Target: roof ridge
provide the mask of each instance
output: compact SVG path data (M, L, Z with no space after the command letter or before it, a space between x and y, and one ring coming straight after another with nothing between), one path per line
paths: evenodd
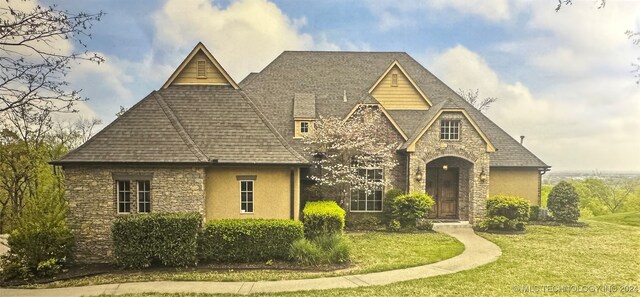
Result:
M268 120L257 106L246 93L242 90L238 90L240 94L248 103L252 108L257 115L273 134L283 146L286 149L295 157L299 159L303 163L308 163L308 160L297 152L280 134L273 126Z
M165 102L161 95L157 92L155 90L152 94L161 108L180 137L184 143L199 160L205 162L209 161L209 159L195 143L188 133L186 131L175 114L173 112L169 105Z

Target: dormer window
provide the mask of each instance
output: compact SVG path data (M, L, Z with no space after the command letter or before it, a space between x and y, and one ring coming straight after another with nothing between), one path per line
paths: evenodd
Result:
M305 134L309 132L309 122L301 122L300 125L300 133Z
M393 75L392 73L391 82L391 86L393 87L397 87L398 85L398 74L394 73Z
M197 78L206 78L206 62L203 60L198 60L197 63Z

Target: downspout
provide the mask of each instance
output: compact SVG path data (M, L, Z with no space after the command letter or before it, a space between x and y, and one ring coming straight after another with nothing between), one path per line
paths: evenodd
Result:
M410 193L410 183L411 179L410 170L411 166L410 161L410 153L406 152L405 151L406 157L406 186L405 193Z
M550 170L547 166L546 168L540 168L539 170L538 189L538 204L541 209L542 207L541 190L542 184L541 180L543 175Z
M291 167L290 174L290 219L294 220L295 216L295 169Z

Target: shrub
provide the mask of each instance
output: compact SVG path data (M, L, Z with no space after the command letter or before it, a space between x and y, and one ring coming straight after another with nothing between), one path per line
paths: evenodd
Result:
M347 228L354 230L376 230L380 229L382 225L382 221L379 214L363 213L349 213L346 218L345 224Z
M580 215L579 205L578 207L579 198L573 185L565 181L562 181L552 188L548 198L548 207L554 219L561 222L577 222Z
M297 221L282 219L234 219L232 220L220 220L207 222L202 230L199 243L199 258L205 261L224 262L254 262L278 259L286 260L291 246L294 242L304 236L302 223Z
M335 201L319 201L315 202L307 202L303 210L303 215L304 233L307 238L312 239L320 235L337 234L342 234L345 224L345 217L346 213Z
M128 268L140 268L158 264L166 266L182 266L195 265L197 261L197 242L202 220L201 216L196 213L170 214L136 214L117 217L112 226L113 249L116 262L120 266Z
M331 234L327 235L321 235L311 240L302 238L293 243L289 252L289 258L299 264L306 265L335 264L344 263L349 261L350 253L350 246L346 239L340 234Z
M529 221L536 221L540 220L540 214L539 216L540 208L538 205L532 205L530 206L529 217Z
M59 272L61 268L69 262L74 243L73 237L68 228L59 226L54 228L19 228L14 230L10 235L7 242L10 251L0 259L0 267L2 267L2 278L5 280L17 278L24 279L30 279L36 277L43 277L50 276Z
M415 229L417 224L418 219L426 217L430 211L434 203L433 199L424 193L418 192L408 194L399 196L394 199L390 206L391 208L391 212L392 220L397 220L400 224L402 228Z
M396 188L391 189L385 193L383 205L383 213L384 223L388 224L393 218L392 213L391 213L393 201L399 196L405 195L406 193L405 192L401 190Z
M402 227L399 221L395 219L394 219L390 221L387 226L388 230L394 232L398 232L400 231Z
M494 230L525 230L525 222L529 220L529 203L523 198L517 196L503 195L496 195L486 200L487 216L485 220L479 222L477 228L481 230L493 229Z
M419 220L418 220L416 228L419 230L428 231L429 231L433 230L433 222L427 219L421 219Z

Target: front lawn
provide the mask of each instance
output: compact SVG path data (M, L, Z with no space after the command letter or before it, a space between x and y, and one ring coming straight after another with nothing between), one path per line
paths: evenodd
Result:
M34 285L26 287L62 287L114 283L165 280L190 281L250 281L296 279L364 273L373 272L417 266L437 262L458 255L464 250L464 246L454 238L440 233L421 233L411 234L376 232L359 233L349 232L345 235L351 243L352 251L351 256L352 264L349 268L335 271L326 272L291 270L242 270L204 271L191 268L183 269L169 269L130 271L125 271L105 274L83 278L60 281L47 284Z
M640 227L640 212L627 212L623 213L616 213L612 214L593 217L588 218L588 220L607 222L615 224L625 225L632 226Z
M502 235L481 233L480 235L501 246L503 254L497 261L478 268L454 274L398 283L385 286L317 291L268 294L256 294L251 296L501 296L524 295L539 296L543 295L564 296L637 296L637 293L609 293L601 291L608 286L640 286L640 258L638 254L640 247L640 228L595 222L590 222L590 227L573 227L533 225L528 227L527 233L522 235ZM149 294L145 296L210 296L199 294ZM577 290L599 290L594 292L580 293L570 291ZM546 289L565 292L542 292ZM524 292L528 289L539 292Z

